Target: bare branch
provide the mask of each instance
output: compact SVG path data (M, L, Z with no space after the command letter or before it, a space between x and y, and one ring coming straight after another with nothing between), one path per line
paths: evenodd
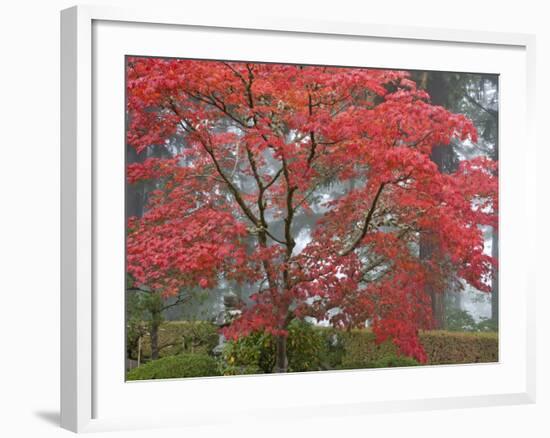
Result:
M357 248L365 236L367 232L373 215L377 205L377 203L384 188L387 183L381 183L376 193L370 208L365 217L363 224L361 228L361 232L349 247L340 254L343 256L347 255Z
M496 118L498 117L498 111L492 110L494 109L487 108L484 106L479 102L478 101L467 94L465 96L468 101L476 106L493 117Z

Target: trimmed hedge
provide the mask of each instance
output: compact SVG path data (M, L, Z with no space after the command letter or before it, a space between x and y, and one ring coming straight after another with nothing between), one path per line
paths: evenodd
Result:
M342 344L343 353L338 368L347 369L367 368L371 364L375 363L389 357L396 357L396 347L390 341L376 346L374 334L369 330L362 330L356 329L347 332L335 333L338 338L338 342Z
M420 338L422 344L429 358L429 364L448 364L471 363L485 363L498 361L498 333L492 332L477 332L473 333L441 331L429 331L421 333Z
M159 354L160 358L174 355L182 353L198 353L211 354L213 349L219 342L218 327L211 323L206 321L167 321L162 323L159 329L159 345L160 349ZM141 356L146 359L151 357L150 339L149 335L142 338L142 345ZM137 359L137 351L132 352L133 359Z
M498 333L487 333L436 331L425 331L420 333L420 340L428 356L428 364L436 365L445 364L460 364L494 362L498 361ZM374 334L368 330L353 330L339 335L343 344L344 353L342 357L341 367L347 369L372 367L372 364L389 357L396 356L396 348L390 340L378 346L374 342Z
M420 364L414 359L410 357L402 356L390 355L373 362L367 363L366 368L378 368L401 367L416 366Z
M192 377L220 376L216 360L205 354L187 353L172 356L168 356L160 359L149 362L139 367L133 369L127 373L127 380L144 380Z

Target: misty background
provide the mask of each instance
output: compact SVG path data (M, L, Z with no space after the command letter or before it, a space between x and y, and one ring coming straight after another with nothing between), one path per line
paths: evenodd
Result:
M411 78L430 95L433 104L442 106L454 113L461 113L472 120L477 129L479 137L478 142L452 140L451 145L435 146L431 157L442 173L454 173L462 160L483 156L498 160L498 75L466 73L411 71ZM460 287L450 284L444 292L434 297L432 307L437 328L445 329L457 324L462 325L462 329L468 329L478 323L491 322L493 329L498 329L498 275L491 284L492 294L482 293L464 282ZM254 284L237 287L221 279L217 288L210 290L197 289L193 291L191 300L177 306L177 297L167 299L163 317L168 320L212 320L223 311L223 296L229 293L236 294L241 301L246 302L255 289ZM293 229L296 240L295 253L299 253L309 242L317 221L324 212L323 203L339 197L361 181L336 182L318 189L315 194L311 212L306 214L302 209L297 212ZM152 157L168 157L180 153L184 146L182 137L175 136L164 146L150 146L139 154L130 145L126 147L126 164L140 162ZM147 206L148 195L155 187L154 182L142 182L126 186L126 217L142 216ZM498 258L498 232L490 227L484 227L485 243L484 252ZM254 184L253 180L242 173L234 172L234 179L237 185L245 191L248 185ZM276 235L283 235L283 219L268 218L270 229ZM273 173L278 169L273 159Z

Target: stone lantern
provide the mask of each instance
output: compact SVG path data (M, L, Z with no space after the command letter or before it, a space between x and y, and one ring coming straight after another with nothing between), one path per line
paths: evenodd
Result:
M229 292L223 295L223 309L215 319L214 324L221 328L225 327L231 324L231 322L240 316L242 312L239 308L239 303L240 301L238 296L232 292ZM212 351L214 355L218 356L222 353L226 339L220 332L219 337L218 344Z

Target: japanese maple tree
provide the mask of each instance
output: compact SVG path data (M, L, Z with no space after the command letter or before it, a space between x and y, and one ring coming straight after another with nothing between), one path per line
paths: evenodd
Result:
M256 288L240 317L223 331L232 339L260 329L272 333L277 339L276 371L287 370L286 346L287 326L292 320L312 317L344 329L369 323L379 342L391 339L401 353L425 362L426 357L417 333L432 326L431 306L426 284L444 285L451 279L460 279L483 291L489 291L494 262L484 251L483 225L497 226L497 164L484 157L462 162L456 173L443 175L429 157L434 146L449 144L452 139L476 141L476 129L468 119L431 104L429 96L402 71L373 69L147 58L128 58L127 71L128 143L140 153L148 148L179 148L168 158L150 158L127 166L129 184L144 180L156 182L144 216L128 221L127 268L136 285L144 285L165 296L176 295L181 288L214 288L221 279ZM297 246L296 216L314 214L318 217L305 247ZM419 237L433 239L430 257L419 258ZM326 187L336 183L342 189L327 197Z

